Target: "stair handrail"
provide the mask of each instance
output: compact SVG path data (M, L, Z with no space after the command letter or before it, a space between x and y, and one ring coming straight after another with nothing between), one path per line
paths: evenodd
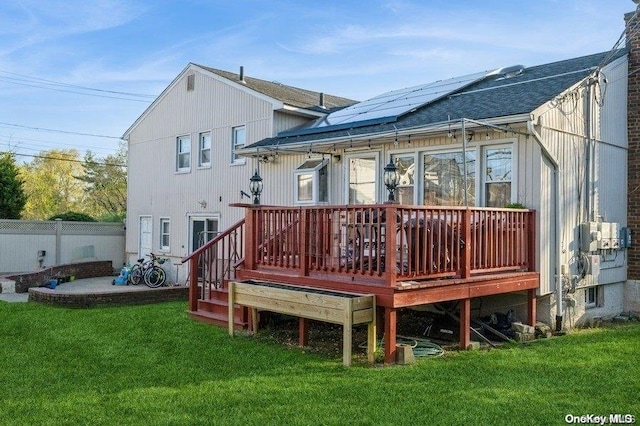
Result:
M181 260L181 264L183 264L190 260L194 257L199 255L215 244L219 241L230 235L235 232L241 227L245 224L245 219L243 218L218 235L196 250Z

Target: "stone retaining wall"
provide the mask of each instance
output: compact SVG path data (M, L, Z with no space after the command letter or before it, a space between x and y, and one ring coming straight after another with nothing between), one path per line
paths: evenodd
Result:
M28 292L29 288L43 286L50 278L68 276L75 276L76 279L90 278L115 275L112 265L112 261L94 261L90 262L77 263L54 266L34 272L12 275L5 277L15 282L15 293L24 293Z
M179 286L181 287L162 287L153 289L145 288L138 291L90 293L85 294L69 293L57 293L53 290L42 288L33 288L29 290L29 302L36 302L51 305L70 308L88 308L143 304L147 304L170 301L188 301L189 287Z

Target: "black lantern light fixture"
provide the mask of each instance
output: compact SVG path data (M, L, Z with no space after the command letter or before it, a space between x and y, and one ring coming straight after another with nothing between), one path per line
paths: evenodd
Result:
M384 167L384 173L383 177L385 186L389 192L388 199L388 203L396 203L395 194L397 186L399 182L399 176L397 168L392 160Z
M250 190L253 197L253 204L260 204L260 195L263 188L263 184L262 179L258 173L257 168L255 172L250 179Z

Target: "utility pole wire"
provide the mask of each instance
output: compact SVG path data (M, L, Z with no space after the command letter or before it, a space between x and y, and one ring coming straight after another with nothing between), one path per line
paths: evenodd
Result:
M76 132L63 130L43 128L33 127L10 123L0 122L0 126L7 126L25 129L32 130L41 131L45 131L59 133L76 135L103 138L122 140L121 136L113 136L96 134Z

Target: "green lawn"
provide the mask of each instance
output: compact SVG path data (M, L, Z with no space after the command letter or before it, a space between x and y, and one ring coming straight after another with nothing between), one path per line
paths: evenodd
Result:
M332 358L242 336L231 339L225 330L192 321L187 316L184 302L140 306L82 310L61 309L33 304L0 304L0 423L4 425L66 424L181 425L241 424L260 425L370 424L409 425L565 424L565 415L622 413L640 416L640 327L637 323L613 328L592 329L523 346L486 351L451 353L439 358L421 358L415 366L378 368L360 364L350 368L342 367L340 354Z

